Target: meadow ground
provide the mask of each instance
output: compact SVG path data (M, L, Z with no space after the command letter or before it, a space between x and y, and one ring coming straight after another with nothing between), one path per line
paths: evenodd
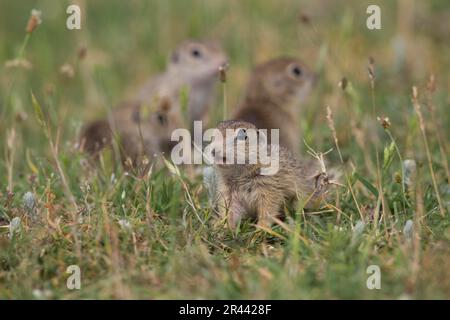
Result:
M448 159L449 148L450 58L450 7L447 1L378 1L382 11L382 29L373 31L366 29L366 8L372 1L122 1L5 1L0 1L0 241L0 297L41 299L100 298L208 298L212 299L387 298L450 298L450 197ZM213 109L214 119L220 120L224 94L229 111L241 99L248 73L254 64L283 54L296 55L309 63L319 75L317 86L302 115L302 138L317 151L331 150L326 159L344 172L343 186L320 212L306 214L299 208L289 208L285 222L264 231L247 222L236 232L210 223L212 215L201 179L164 169L143 177L114 165L111 153L105 152L101 164L95 168L87 165L87 156L76 149L77 136L84 122L104 115L120 101L130 97L136 87L151 74L163 70L168 53L181 39L206 37L220 40L229 56L231 67ZM82 8L82 29L74 32L66 29L66 7L75 2ZM69 290L66 285L69 265L81 267L81 290ZM381 289L369 290L366 285L369 265L378 265L381 272ZM27 38L25 28L32 8L41 10L43 23ZM10 223L21 220L10 238ZM416 171L411 164L401 165L410 158L416 162Z

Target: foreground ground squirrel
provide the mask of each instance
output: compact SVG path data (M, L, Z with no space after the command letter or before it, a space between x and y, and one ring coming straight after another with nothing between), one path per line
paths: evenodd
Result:
M301 144L300 131L300 106L308 96L315 82L316 77L304 63L298 59L287 57L276 58L256 67L253 71L247 86L245 97L234 113L232 119L247 121L254 124L257 128L272 129L280 129L280 145L285 147L294 153L298 153Z
M257 130L254 125L243 121L228 120L220 123L217 128L225 138L227 128L235 130L231 140L244 141L246 160L245 164L225 164L225 160L230 152L237 154L236 143L224 143L222 150L213 150L213 158L214 166L217 176L217 188L216 197L217 209L221 215L228 215L229 226L233 228L243 217L252 217L257 219L260 225L267 226L272 223L272 217L276 217L282 214L284 205L293 201L300 200L305 208L312 208L317 207L327 194L333 184L331 177L320 162L301 162L288 150L282 146L272 145L267 145L267 155L274 148L278 148L278 171L273 174L262 174L262 169L267 166L260 163L251 164L249 155L260 150L256 145L248 142L248 135L249 129ZM258 132L258 136L265 133ZM232 147L235 151L230 151Z
M145 155L149 158L162 152L170 153L171 139L171 132L175 129L187 126L191 127L190 123L195 120L203 120L207 119L208 107L212 102L218 78L219 68L227 62L226 56L217 44L213 42L188 40L178 45L171 55L165 72L150 79L139 91L134 101L124 103L114 109L109 119L103 119L92 122L85 127L81 135L81 144L85 150L91 153L96 153L106 145L110 145L115 130L119 141L122 159L130 158L133 164L137 164L140 157ZM181 97L183 88L187 90L187 114L182 114ZM185 115L190 119L184 119Z

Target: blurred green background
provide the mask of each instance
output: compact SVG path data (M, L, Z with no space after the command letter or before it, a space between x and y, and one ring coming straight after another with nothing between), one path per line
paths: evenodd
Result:
M343 109L344 102L337 83L345 76L362 94L357 106L362 114L371 109L368 91L367 65L369 56L374 57L376 62L377 110L390 116L394 124L406 121L412 110L407 108L412 85L423 89L430 74L435 74L438 85L437 95L442 102L437 108L448 108L449 68L449 41L448 37L449 3L445 1L379 1L382 15L382 30L370 30L366 29L366 8L372 1L347 1L341 4L334 1L198 1L24 1L16 2L7 0L0 3L0 81L1 107L9 114L30 111L30 89L48 105L51 100L57 113L66 115L65 127L74 134L79 122L100 116L119 102L132 96L136 88L149 76L164 69L168 54L175 45L186 38L212 38L221 42L230 58L231 67L228 78L228 100L230 109L234 107L242 96L249 72L255 64L280 55L298 55L320 74L319 85L304 116L306 140L321 144L323 136L310 128L322 127L325 105ZM32 8L41 9L43 22L32 36L25 51L25 58L33 65L30 70L4 67L6 62L15 58L23 43L25 26ZM69 4L78 4L82 11L82 30L67 30L66 25L66 9ZM72 66L76 74L67 80L59 69L65 64ZM77 59L78 51L85 47L88 53L82 62ZM406 140L406 132L400 124L392 130L401 129L399 134ZM443 117L442 127L448 128L449 117ZM215 107L220 108L220 96ZM343 136L342 144L349 139ZM347 116L343 115L344 125Z

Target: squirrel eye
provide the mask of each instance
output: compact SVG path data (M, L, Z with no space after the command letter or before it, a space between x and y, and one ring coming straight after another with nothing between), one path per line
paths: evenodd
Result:
M158 114L157 117L158 121L161 125L165 125L167 122L167 120L165 116L161 114Z
M303 73L301 68L299 66L295 65L296 66L293 66L291 70L292 74L296 77L301 77Z
M238 141L239 140L242 141L247 139L247 134L245 129L240 129L238 132L236 137Z
M200 58L202 57L202 53L198 48L194 48L193 50L192 48L191 55L195 58Z

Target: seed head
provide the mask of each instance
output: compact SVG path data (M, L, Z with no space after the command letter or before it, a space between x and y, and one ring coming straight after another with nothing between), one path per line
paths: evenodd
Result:
M225 83L226 81L226 74L228 67L229 69L229 64L227 63L224 64L219 67L220 82Z
M415 99L415 102L418 98L418 91L416 86L413 86L412 89L412 95L414 101Z
M389 119L389 117L381 116L383 117L377 117L377 119L380 123L384 129L388 129L391 125L391 123Z
M59 71L62 76L67 79L70 79L74 77L75 75L75 71L71 64L66 63L61 66Z
M83 46L84 47L81 47L78 51L78 58L79 60L83 60L86 57L87 53L87 48Z
M4 66L6 67L4 68L21 68L25 70L28 70L32 68L32 64L28 60L20 58L17 59L9 60L5 62Z
M375 61L373 57L369 57L369 64L368 66L369 78L371 82L372 87L373 87L375 78L375 70L374 72L375 66Z
M340 88L344 91L345 91L348 83L348 79L347 81L346 77L343 77L339 83L340 84L338 84Z
M42 22L41 15L42 15L41 11L34 9L31 12L30 18L29 19L27 23L26 32L28 33L32 33Z
M396 172L395 171L394 178L395 182L400 184L401 182L402 184L402 177L400 173Z
M132 167L133 166L133 162L131 158L127 156L125 161L125 165L128 167Z
M434 74L431 74L428 81L427 86L427 90L431 93L433 93L436 89L436 82Z
M27 113L23 112L24 111L20 111L16 113L15 116L16 121L19 123L26 121L27 117Z

